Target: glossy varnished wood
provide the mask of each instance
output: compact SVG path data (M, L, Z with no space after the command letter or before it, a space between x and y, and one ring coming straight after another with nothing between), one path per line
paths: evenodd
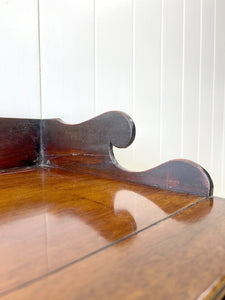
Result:
M7 295L1 299L124 299L205 299L221 299L225 272L225 224L224 220L225 210L225 199L214 198L203 200L188 208L184 209L175 215L128 237L111 246L91 255L85 259L77 262L58 271L49 276L42 278Z
M135 135L135 127L133 121L126 114L118 112L110 112L78 125L67 125L55 119L47 120L0 119L0 298L5 299L170 299L219 299L224 295L225 275L225 242L223 238L225 233L224 217L225 213L225 200L207 198L213 192L213 185L209 174L197 164L186 160L173 160L145 172L130 172L119 166L113 154L113 146L124 148L131 144Z
M22 170L0 175L0 279L0 295L47 274L64 266L84 258L101 249L107 247L128 236L158 222L199 201L201 197L167 191L115 180L111 180L80 173L75 175L71 172L55 169L41 168ZM211 208L209 207L201 212L203 216L208 214ZM184 218L181 222L190 222Z
M135 135L135 127L131 118L123 113L114 111L103 114L95 118L80 124L74 125L69 125L55 119L42 121L43 144L43 150L44 156L43 160L45 164L63 168L74 171L82 171L87 173L105 177L125 180L133 182L175 191L184 192L206 196L212 195L213 189L212 181L208 173L200 166L190 161L184 160L176 160L170 161L150 170L143 172L130 172L122 168L117 162L113 154L113 146L120 148L124 148L128 146L133 142Z
M115 179L119 179L180 192L185 192L198 195L207 196L212 195L213 189L213 183L208 173L200 166L188 160L176 160L170 161L150 170L143 172L131 172L124 169L118 164L113 154L113 146L120 148L124 148L128 146L133 142L135 135L135 126L131 118L124 113L113 111L104 114L83 123L75 125L70 125L63 123L56 119L48 120L12 119L0 118L0 171L4 171L4 169L34 165L46 165L63 168L72 171L81 171L86 173Z

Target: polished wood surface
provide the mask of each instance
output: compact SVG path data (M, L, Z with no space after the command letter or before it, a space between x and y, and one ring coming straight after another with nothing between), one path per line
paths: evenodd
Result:
M33 168L0 175L0 279L0 295L6 292L16 288L25 283L40 277L66 265L81 259L130 235L156 223L199 201L201 197L167 191L115 180L111 180L85 174L76 174L62 170L42 168ZM182 222L190 222L183 218Z
M225 266L225 241L224 237L225 233L224 217L225 213L225 199L213 198L215 199L202 199L190 207L182 209L176 214L152 226L148 226L143 230L137 231L113 244L89 255L85 258L74 262L49 274L21 286L14 291L3 296L2 299L205 299L220 299L224 295L220 294L222 287L219 283L224 282Z
M208 173L200 166L190 161L184 160L173 160L145 172L131 172L124 169L118 164L113 154L113 146L120 148L124 148L128 146L133 142L135 135L135 127L131 118L123 113L114 111L106 113L83 123L75 125L69 125L55 119L42 121L44 163L50 165L74 171L82 171L87 173L105 177L125 180L133 182L175 191L192 193L193 194L208 196L212 195L213 189L212 181Z
M112 146L126 147L134 140L135 128L133 122L127 115L117 112L109 112L84 123L76 125L68 125L56 120L41 120L0 119L0 200L0 299L175 299L222 299L225 293L225 200L211 197L213 186L211 179L207 172L195 163L184 160L171 161L145 172L130 172L121 168L113 156Z

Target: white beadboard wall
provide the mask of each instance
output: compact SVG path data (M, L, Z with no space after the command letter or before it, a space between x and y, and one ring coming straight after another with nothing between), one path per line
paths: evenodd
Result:
M186 158L197 162L207 169L212 176L215 186L215 195L225 196L225 0L53 0L0 0L0 24L1 36L0 59L2 60L0 69L1 111L2 116L23 116L48 118L59 117L70 123L77 123L109 110L122 110L132 116L136 124L137 133L135 143L126 150L115 150L116 156L120 163L128 169L141 170L153 167L162 162L175 158Z
M21 117L40 118L40 93L39 70L38 21L38 6L36 0L0 0L0 117Z

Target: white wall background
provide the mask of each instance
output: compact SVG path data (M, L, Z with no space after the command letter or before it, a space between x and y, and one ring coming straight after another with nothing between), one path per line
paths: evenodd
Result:
M40 118L40 95L39 72L38 22L37 0L0 0L0 117L21 117Z
M198 162L209 171L215 184L215 194L225 197L225 0L38 0L0 0L0 116L42 118L59 117L68 122L75 123L83 121L108 110L122 110L131 115L136 123L137 135L134 143L129 149L116 151L117 158L122 165L130 169L140 170L150 168L164 161L175 158L185 158Z

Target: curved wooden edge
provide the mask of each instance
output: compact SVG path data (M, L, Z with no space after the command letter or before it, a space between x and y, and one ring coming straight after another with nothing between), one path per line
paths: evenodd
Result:
M133 121L129 116L122 112L112 111L103 114L80 124L74 125L65 124L58 119L44 120L42 121L44 164L50 165L63 168L74 171L79 171L114 179L118 179L175 191L205 196L208 197L212 195L213 191L213 185L211 177L202 167L195 163L187 160L172 160L147 171L141 172L133 172L126 170L119 165L114 156L113 151L113 146L120 148L125 148L133 142L135 135L135 126Z
M202 293L196 300L224 300L225 298L225 275L223 275L223 276L216 279L207 289L207 290Z

